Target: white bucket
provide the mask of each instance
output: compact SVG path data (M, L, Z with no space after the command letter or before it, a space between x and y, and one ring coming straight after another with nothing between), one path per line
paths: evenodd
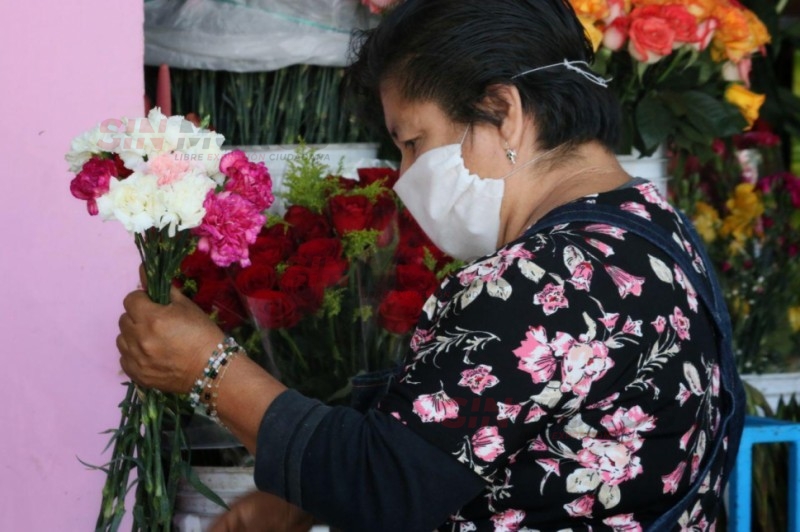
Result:
M649 180L655 184L661 194L665 197L667 196L667 183L670 178L668 174L668 159L666 155L664 146L662 144L652 155L644 157L640 157L640 153L635 150L632 154L624 155L616 155L620 164L627 173L634 177L638 177Z
M206 532L217 517L223 513L225 509L198 492L188 481L182 479L178 487L173 523L177 532ZM195 466L193 469L202 482L218 495L228 504L256 489L253 477L254 473L254 467L207 467Z

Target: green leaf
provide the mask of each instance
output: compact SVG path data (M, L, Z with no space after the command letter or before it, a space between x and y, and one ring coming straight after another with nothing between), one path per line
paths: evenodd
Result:
M662 103L656 94L650 93L645 96L639 103L636 109L636 123L638 126L638 132L643 144L643 153L646 155L653 152L660 144L666 140L674 128L674 116L667 106Z
M220 496L216 494L213 490L203 483L189 464L184 462L183 465L183 475L196 490L205 497L226 510L231 510Z
M708 138L727 137L740 133L746 125L746 121L737 108L706 93L699 91L689 91L676 96L682 103L683 107L687 110L686 119Z

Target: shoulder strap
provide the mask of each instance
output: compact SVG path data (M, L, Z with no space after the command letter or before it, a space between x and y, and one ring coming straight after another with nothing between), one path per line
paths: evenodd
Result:
M701 276L695 269L690 256L676 241L668 230L644 218L614 206L581 202L566 205L553 210L526 232L526 236L536 234L544 229L571 222L604 223L626 230L648 240L669 255L686 275L713 319L717 334L720 358L721 387L722 391L721 406L725 410L719 432L710 454L706 456L705 464L687 493L671 508L648 526L646 530L657 531L668 530L677 523L681 515L695 499L704 479L723 452L728 452L723 469L723 487L734 465L744 421L744 390L736 370L731 341L732 333L730 320L722 294L703 244L690 221L678 211L682 224L683 237L695 248L708 272L707 277ZM727 451L723 450L726 436L727 440Z

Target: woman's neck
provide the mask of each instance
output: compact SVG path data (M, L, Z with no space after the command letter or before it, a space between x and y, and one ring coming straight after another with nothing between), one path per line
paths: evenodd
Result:
M557 207L588 195L609 191L621 186L631 179L620 166L614 154L610 152L597 142L592 142L581 145L543 169L544 164L535 165L506 181L503 205L501 209L501 224L498 245L503 245L519 237L524 231L549 212Z

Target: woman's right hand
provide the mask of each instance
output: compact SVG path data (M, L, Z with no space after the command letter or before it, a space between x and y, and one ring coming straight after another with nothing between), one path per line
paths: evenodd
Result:
M314 525L314 518L297 507L278 497L265 492L255 491L239 499L230 505L231 509L214 522L208 532L307 532Z

